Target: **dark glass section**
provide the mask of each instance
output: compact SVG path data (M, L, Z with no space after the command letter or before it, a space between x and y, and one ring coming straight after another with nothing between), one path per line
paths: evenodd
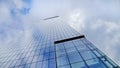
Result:
M59 59L59 57L65 56L66 58L59 60L55 60L57 61L56 64L58 68L64 66L70 65L70 68L120 68L112 61L104 54L91 43L85 38L81 38L79 39L75 39L71 40L58 43L55 44L56 56L57 57L54 59ZM60 65L59 61L60 62L63 62L64 65ZM61 50L60 51L60 52L57 51ZM64 63L65 61L65 65Z

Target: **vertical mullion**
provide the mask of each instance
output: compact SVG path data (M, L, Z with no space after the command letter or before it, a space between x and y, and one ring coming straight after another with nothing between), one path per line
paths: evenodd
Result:
M75 44L72 40L72 44L73 43L75 48L78 52L85 64L88 68L89 68L89 67L81 54L75 45Z

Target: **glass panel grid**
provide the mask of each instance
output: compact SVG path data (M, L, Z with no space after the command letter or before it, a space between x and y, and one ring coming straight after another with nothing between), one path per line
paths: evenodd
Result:
M100 67L98 68L103 68L118 67L118 65L117 65L112 61L103 53L98 49L90 42L85 38L77 39L61 43L57 44L54 44L54 41L73 37L80 36L80 33L71 28L67 23L55 21L48 21L51 23L46 22L42 23L41 24L39 28L37 27L31 28L31 33L32 34L28 35L21 36L22 40L16 40L15 43L12 43L8 44L8 46L1 48L0 49L0 68L89 68L93 68L96 66ZM44 24L44 28L43 26Z

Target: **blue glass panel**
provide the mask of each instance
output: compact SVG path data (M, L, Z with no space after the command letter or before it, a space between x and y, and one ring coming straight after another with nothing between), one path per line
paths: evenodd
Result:
M37 62L36 68L41 68L42 66L42 62Z
M70 65L64 65L66 66L61 66L57 68L70 68Z
M52 60L49 60L49 68L55 68L55 64L56 64L54 59L50 59Z
M72 41L74 42L75 46L81 46L82 49L83 47L84 49L85 45L80 39Z
M49 53L45 53L44 56L44 60L50 59L49 58Z
M87 44L87 46L91 49L95 49L95 47L91 44Z
M63 57L58 57L57 60L57 66L67 65L68 63L68 58L65 56L61 56Z
M117 64L113 62L110 58L106 56L107 62L108 60L110 64L111 63L113 66L117 67Z
M19 66L17 67L12 67L15 68L20 68ZM27 67L20 67L22 68L26 68Z
M67 53L77 51L75 47L71 47L71 48L66 49Z
M64 47L62 43L54 45L56 46L56 51L59 50L64 49Z
M31 64L30 68L36 68L36 63L31 63Z
M86 62L90 68L107 68L101 61L96 58L96 59L87 60Z
M11 61L10 63L6 63L10 65L5 65L6 68L9 66L10 67L14 67L17 61L18 60L13 60L15 61Z
M48 60L44 61L43 60L43 64L42 68L48 68Z
M50 55L49 59L53 59L55 56L54 57L54 52L51 52Z
M73 43L75 43L75 45L79 51L86 50L90 50L86 47L87 46L80 41L78 41Z
M21 64L21 59L18 60L17 63L15 64L15 66L19 66ZM29 64L31 61L29 61ZM31 60L31 59L30 59Z
M25 64L25 67L23 68L29 68L30 66L30 64Z
M83 51L88 50L90 49L85 46L79 45L81 46L77 46L77 48L80 52Z
M87 67L86 66L84 62L79 62L77 63L71 64L72 68L85 68L89 68Z
M105 56L104 53L103 54L100 50L96 49L96 50L100 55Z
M67 41L69 42L64 42L64 45L66 49L69 48L74 47L74 45L72 41Z
M96 56L90 51L83 51L85 52L81 52L82 57L86 60L94 58L96 58Z
M42 61L43 59L43 55L41 55L38 57L38 61Z
M49 47L45 47L47 48L45 50L47 54L49 51Z
M33 60L31 61L33 62L37 62L38 60L38 56L34 56Z
M98 57L102 57L102 55L95 50L93 51Z
M108 58L104 56L105 57L101 57L101 59L109 68L113 68L118 66L114 63Z
M68 56L71 64L72 63L82 61L82 59L78 52L75 51L75 52L68 53Z
M19 68L24 68L24 65L20 65L22 66L19 66ZM13 68L14 68L14 67L13 66Z
M54 46L52 46L49 48L49 52L53 52L54 50Z
M59 56L64 56L66 54L64 49L56 51L57 58Z

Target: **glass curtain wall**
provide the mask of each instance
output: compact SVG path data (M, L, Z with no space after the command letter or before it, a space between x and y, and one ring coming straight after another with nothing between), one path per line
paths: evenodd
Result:
M20 36L23 37L22 41L17 41L17 39L13 45L13 43L7 44L9 45L5 47L7 48L0 48L0 68L119 68L119 67L97 48L90 42L84 37L75 39L74 37L82 36L81 35L81 34L73 29L66 23L65 23L61 20L55 19L57 20L47 20L43 22L39 22L42 24L38 26L40 27L34 27L34 28L28 37L28 35L27 35L27 39L23 38L26 37L26 36ZM59 43L55 43L55 41L63 40L66 39L68 40L60 42ZM74 38L74 39L68 39L70 38Z

